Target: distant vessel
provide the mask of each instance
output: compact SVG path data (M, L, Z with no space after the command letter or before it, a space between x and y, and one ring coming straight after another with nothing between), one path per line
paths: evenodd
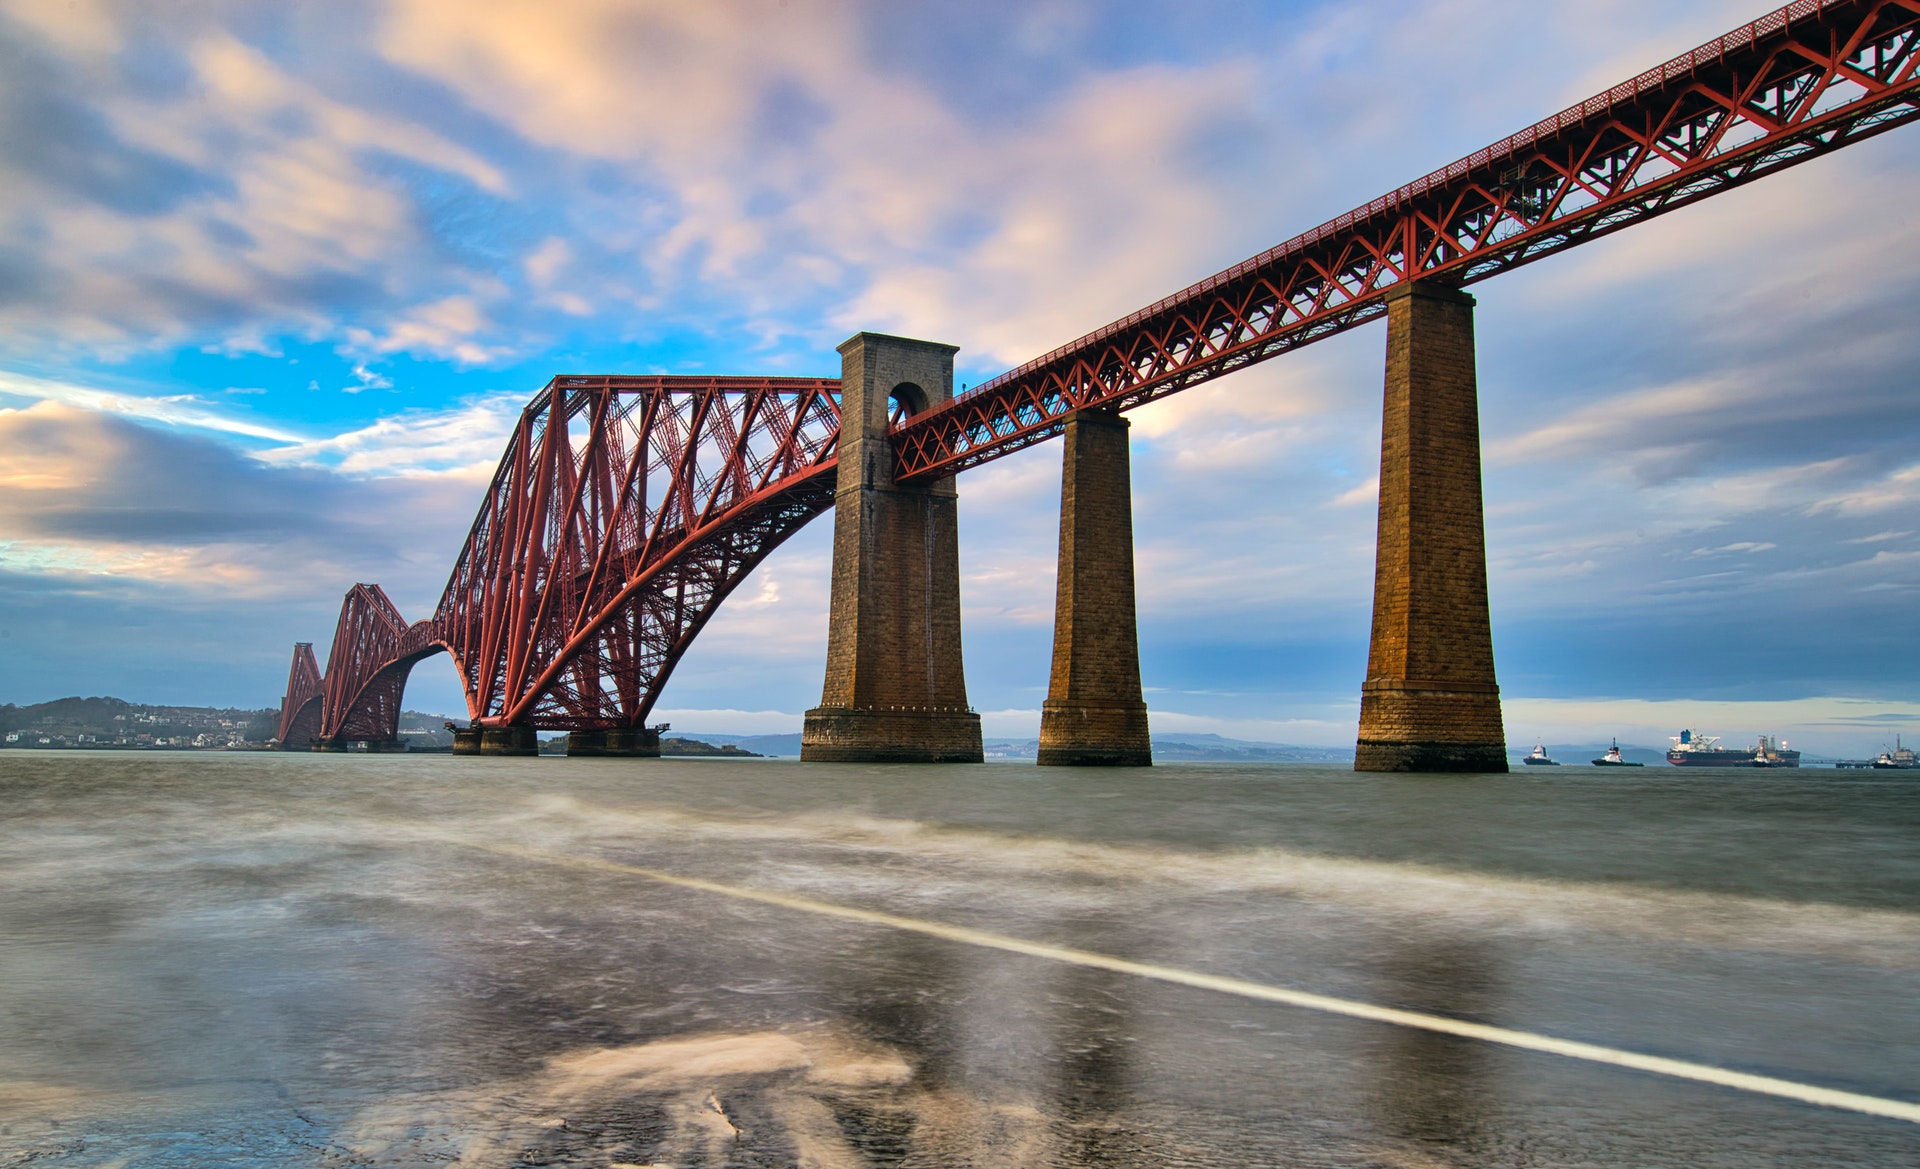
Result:
M1532 752L1523 759L1523 764L1537 766L1559 766L1558 762L1549 757L1543 744L1537 744Z
M1892 753L1882 752L1871 766L1876 769L1913 769L1920 764L1913 749L1904 748L1900 743L1900 738L1896 735L1896 748Z
M1719 737L1699 735L1687 728L1678 735L1670 737L1675 745L1667 754L1667 761L1674 766L1762 767L1799 768L1801 752L1788 749L1785 740L1774 741L1763 734L1755 747L1743 749L1718 747Z
M1594 766L1626 767L1644 767L1642 763L1628 761L1624 759L1618 747L1617 737L1612 740L1611 746L1606 754L1592 761Z

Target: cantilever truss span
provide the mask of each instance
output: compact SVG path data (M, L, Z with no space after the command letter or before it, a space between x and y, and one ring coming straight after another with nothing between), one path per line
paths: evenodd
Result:
M1072 410L1093 406L1122 411L1356 326L1384 313L1387 292L1414 279L1466 286L1920 119L1920 0L1799 0L1779 10L924 412L891 424L898 482L941 478L1059 434ZM723 599L775 546L831 505L839 425L838 380L770 378L564 377L547 385L522 415L434 617L409 627L376 585L349 592L324 678L307 644L297 645L279 730L282 743L394 738L406 673L419 658L445 649L455 658L476 723L577 730L642 726L672 668Z
M480 725L534 725L555 730L641 727L668 675L722 600L781 542L831 505L839 428L838 381L832 378L557 377L527 406L512 436L433 617L409 626L377 585L355 585L344 601L325 677L305 675L298 650L282 717L281 740L287 746L395 739L405 679L415 662L437 652L450 652L462 677L470 715ZM318 694L319 716L287 714L309 710ZM303 740L301 717L318 724Z

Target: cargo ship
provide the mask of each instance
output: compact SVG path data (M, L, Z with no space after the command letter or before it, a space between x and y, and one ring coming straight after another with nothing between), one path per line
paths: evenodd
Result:
M1687 728L1678 735L1669 737L1675 745L1667 754L1667 761L1674 766L1762 767L1799 768L1801 752L1790 750L1784 740L1774 741L1763 735L1755 747L1740 749L1718 747L1719 737L1698 735Z

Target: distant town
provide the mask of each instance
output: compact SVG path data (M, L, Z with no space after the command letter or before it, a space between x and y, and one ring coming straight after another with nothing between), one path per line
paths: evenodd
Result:
M278 710L137 704L113 697L70 697L26 706L0 705L0 748L93 750L270 750L277 747ZM444 715L404 710L398 732L410 750L427 753L450 752L453 740ZM756 757L756 752L734 743L715 744L688 737L663 738L662 755ZM564 752L564 737L556 737L543 744L543 754Z
M70 697L28 706L0 705L0 745L13 748L146 749L266 749L277 728L277 710L144 705L109 697Z

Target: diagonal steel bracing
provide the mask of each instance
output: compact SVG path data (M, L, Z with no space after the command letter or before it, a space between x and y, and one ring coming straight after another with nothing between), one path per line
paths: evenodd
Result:
M897 482L948 476L1061 433L1069 412L1088 406L1125 410L1337 333L1384 314L1384 294L1413 278L1457 286L1480 281L1920 118L1920 0L1801 0L998 377L894 430Z

